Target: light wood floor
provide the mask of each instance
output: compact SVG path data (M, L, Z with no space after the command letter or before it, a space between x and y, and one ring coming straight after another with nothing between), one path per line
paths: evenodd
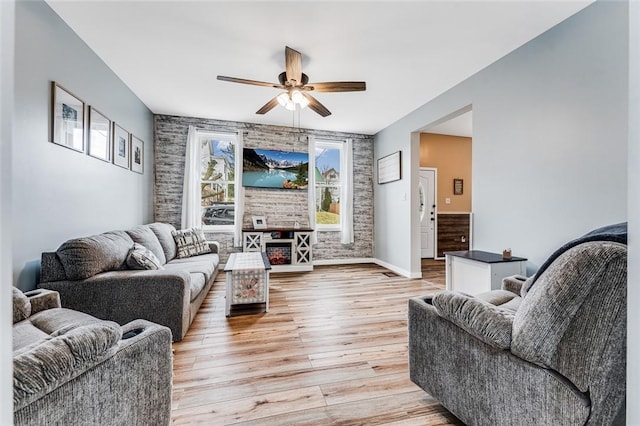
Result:
M311 273L271 274L270 313L224 317L224 283L225 273L221 272L184 340L174 345L174 387L172 413L173 424L244 425L439 425L460 424L458 420L408 379L407 344L407 299L444 288L444 261L423 261L423 280L412 280L397 276L387 276L389 271L376 265L320 266Z

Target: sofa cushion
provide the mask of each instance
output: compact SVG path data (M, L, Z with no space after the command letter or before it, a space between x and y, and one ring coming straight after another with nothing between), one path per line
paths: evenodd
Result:
M184 259L175 259L164 266L166 270L171 271L183 270L192 273L200 272L204 274L208 282L211 279L219 263L219 258L217 254L206 254Z
M474 297L504 310L505 309L515 313L520 305L522 298L512 291L501 289L475 294Z
M168 262L176 257L177 252L177 248L176 243L171 232L176 231L175 227L169 224L156 222L148 225L148 226L154 233L158 239L160 244L161 245L165 255L166 262Z
M501 309L483 300L466 294L449 291L444 291L434 295L432 302L439 315L455 324L477 338L490 345L502 349L509 349L511 344L512 326L514 315L513 311Z
M80 374L115 353L119 341L121 337L121 327L116 323L105 320L98 323L90 324L76 328L33 346L30 350L14 356L13 361L13 380L14 388L13 395L14 409L18 409L27 403L34 397L39 397L56 388L62 383Z
M199 228L190 228L185 230L173 231L172 234L177 246L177 258L184 258L207 253L210 253L210 248L206 241L203 231Z
M166 263L166 259L163 248L156 234L146 224L126 231L133 241L145 247L152 252L160 261L160 265L164 265Z
M153 251L142 245L134 242L134 246L131 248L127 257L127 265L130 269L145 270L153 270L164 269L162 265L161 260L157 258Z
M31 315L31 305L29 300L27 296L25 296L23 292L17 288L13 286L13 322L14 324L27 318Z
M133 245L133 241L125 231L114 231L92 236L69 240L61 245L57 250L57 254L65 270L67 278L73 280L79 280L88 278L101 272L121 269L125 266L126 258L130 249Z
M12 332L13 337L12 340L14 354L21 352L21 349L27 347L32 344L41 342L49 338L49 334L34 326L30 321L26 320L27 321L19 321L13 325Z
M206 282L206 278L204 274L195 272L197 273L190 273L190 302L194 301L202 291L205 286Z
M37 344L44 339L54 336L71 329L102 321L85 313L64 308L49 309L35 314L26 320L15 324L13 328L13 348L14 354L21 353L27 350L33 345Z

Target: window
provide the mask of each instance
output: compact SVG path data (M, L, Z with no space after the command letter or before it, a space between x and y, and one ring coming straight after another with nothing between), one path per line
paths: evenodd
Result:
M237 142L235 134L218 134L199 132L198 137L200 153L201 201L201 215L203 228L233 231L235 222L235 205Z
M340 212L340 202L342 187L341 167L343 142L323 141L318 140L315 144L315 194L316 228L320 230L334 230L339 231L341 223Z

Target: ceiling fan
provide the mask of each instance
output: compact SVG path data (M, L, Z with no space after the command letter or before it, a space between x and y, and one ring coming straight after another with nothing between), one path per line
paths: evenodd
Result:
M308 83L308 76L302 72L302 54L286 45L285 50L285 71L278 76L279 84L217 75L217 80L281 89L286 91L273 98L255 113L260 114L265 114L279 104L290 110L295 110L297 104L302 108L307 106L324 118L332 113L308 92L343 92L362 91L366 90L366 82L334 82Z

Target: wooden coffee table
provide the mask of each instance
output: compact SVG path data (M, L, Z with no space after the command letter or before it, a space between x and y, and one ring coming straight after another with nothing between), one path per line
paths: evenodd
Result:
M229 316L232 305L265 303L265 312L268 312L269 306L269 275L271 268L269 260L264 252L244 252L242 253L232 253L229 258L225 266L226 277L225 316Z

